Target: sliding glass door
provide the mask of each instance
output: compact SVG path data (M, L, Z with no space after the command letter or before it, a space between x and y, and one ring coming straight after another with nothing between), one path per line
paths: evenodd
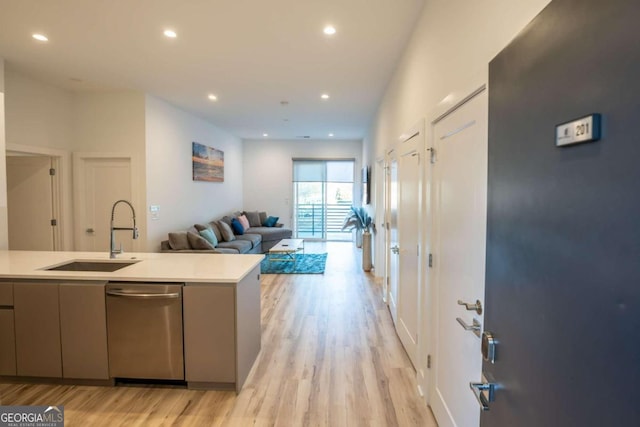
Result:
M298 238L325 240L351 240L351 232L341 230L343 220L353 203L355 161L351 160L293 160L294 234Z

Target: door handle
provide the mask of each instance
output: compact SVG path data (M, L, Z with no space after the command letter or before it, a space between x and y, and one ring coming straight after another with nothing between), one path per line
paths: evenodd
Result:
M480 405L482 411L488 411L490 408L489 403L495 401L495 393L496 383L478 383L470 382L469 384L470 388L474 394Z
M392 253L397 254L399 253L399 248L397 245L390 248L390 249Z
M180 298L180 292L172 293L137 293L129 292L118 290L108 290L105 294L109 296L130 298L151 299L161 299L165 298L170 299Z
M462 300L458 300L457 303L459 305L465 306L466 310L471 311L476 311L477 314L480 315L482 314L482 305L480 301L481 300L476 300L475 304L467 303L463 302Z
M475 319L473 319L472 325L468 325L464 320L458 317L456 320L465 330L472 331L476 336L480 338L481 336L480 332L481 326L481 324Z
M85 232L91 234L95 233L95 230L92 228L88 228L84 231L87 231Z

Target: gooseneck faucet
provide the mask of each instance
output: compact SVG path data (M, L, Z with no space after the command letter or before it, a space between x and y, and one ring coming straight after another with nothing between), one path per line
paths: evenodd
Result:
M136 222L135 210L131 203L125 200L119 200L114 203L111 211L110 234L110 258L116 258L117 254L123 253L122 244L120 244L120 248L116 250L115 245L114 232L123 230L132 231L133 235L133 239L137 239L139 234L137 229ZM116 206L121 203L124 203L128 205L132 211L133 227L114 227L114 218L115 210Z

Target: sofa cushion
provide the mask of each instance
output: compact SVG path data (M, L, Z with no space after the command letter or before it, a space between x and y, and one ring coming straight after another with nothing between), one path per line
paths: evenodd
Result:
M217 226L217 221L212 221L208 223L209 227L211 228L214 233L214 234L219 242L223 240L224 240L218 225Z
M254 248L260 244L262 240L262 236L260 234L250 233L244 233L243 235L237 236L236 235L237 240L243 240L250 241L252 244L252 248Z
M207 250L211 249L215 249L215 245L213 245L208 241L200 235L196 234L192 232L188 232L187 235L189 243L192 249Z
M232 221L231 227L235 235L243 235L245 230L242 224L237 218L233 218Z
M256 234L260 234L262 237L262 241L268 241L286 239L291 238L292 234L292 230L288 228L274 227L252 227L247 230L247 233Z
M237 239L229 242L223 242L219 243L217 249L223 249L221 248L229 249L233 249L237 250L241 254L248 252L252 249L252 244L250 241Z
M233 218L233 217L226 215L222 217L218 222L223 222L230 226L231 226L231 222Z
M199 231L199 235L202 237L209 243L214 247L218 245L218 241L214 233L210 228L205 228L207 229L201 230Z
M249 223L249 227L254 227L261 226L262 224L260 220L260 216L257 210L252 212L243 212L246 217Z
M221 220L217 222L217 224L223 239L226 242L231 242L235 240L235 236L229 224Z
M168 232L169 244L172 250L180 250L191 249L187 236L187 232L173 232L169 233Z

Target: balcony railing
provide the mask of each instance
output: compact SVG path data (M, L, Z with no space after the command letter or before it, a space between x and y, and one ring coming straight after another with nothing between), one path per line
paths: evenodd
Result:
M349 212L352 202L346 202L337 204L298 204L296 207L295 217L296 223L296 234L298 238L314 238L332 240L351 240L351 232L341 230L344 219Z

